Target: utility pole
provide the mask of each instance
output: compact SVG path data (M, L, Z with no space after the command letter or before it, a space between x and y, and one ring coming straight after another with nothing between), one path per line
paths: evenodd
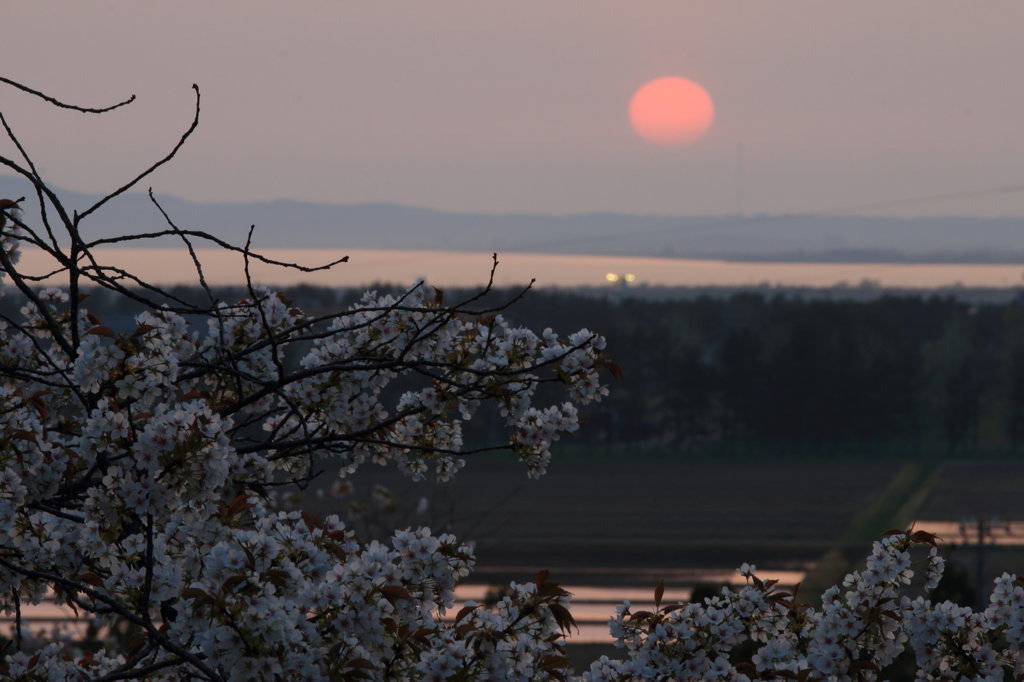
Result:
M736 205L735 209L738 216L743 214L743 143L738 141L736 153Z
M1010 535L1011 531L1009 524L998 517L969 517L960 519L959 526L964 546L968 547L973 544L975 551L975 573L976 607L979 611L986 609L987 589L985 575L985 563L987 547L990 543L994 547L997 542L997 534Z

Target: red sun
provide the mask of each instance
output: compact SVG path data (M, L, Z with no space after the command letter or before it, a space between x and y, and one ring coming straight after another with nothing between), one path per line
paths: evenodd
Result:
M647 82L634 93L629 104L629 117L632 128L643 139L653 144L664 146L680 146L690 144L702 138L710 128L714 119L714 104L710 96L702 86L687 79L676 77L662 77Z

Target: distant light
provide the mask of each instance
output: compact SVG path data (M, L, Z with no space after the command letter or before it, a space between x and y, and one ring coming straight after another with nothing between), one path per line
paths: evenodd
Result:
M620 276L615 273L607 273L605 277L608 282L613 283L620 281Z
M628 273L624 275L624 278L626 282L633 282L637 279L635 275L631 273Z

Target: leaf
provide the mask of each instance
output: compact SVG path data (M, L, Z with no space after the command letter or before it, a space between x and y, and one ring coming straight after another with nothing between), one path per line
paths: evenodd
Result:
M74 613L76 618L80 617L77 605L74 600L78 597L78 590L69 590L65 596L65 603Z
M570 593L561 587L558 583L550 582L545 582L539 587L537 592L538 596L547 601L564 597L570 596Z
M328 541L323 544L325 549L341 562L346 561L348 555L344 548L340 543L332 541Z
M475 606L464 606L457 614L454 622L457 624L464 618L473 612L479 607Z
M397 600L413 601L413 598L406 588L400 585L385 585L380 588L380 592L392 603Z
M539 592L541 587L547 579L550 573L547 569L545 569L538 572L535 578L535 584Z
M311 531L315 529L323 529L324 527L322 522L316 517L306 512L301 512L301 518L307 528Z
M86 332L86 335L100 335L112 338L117 338L118 334L108 327L103 325L99 325L93 327Z
M568 634L569 629L575 627L578 633L580 631L570 611L560 604L555 603L550 605L550 609L552 614L563 633Z
M39 414L42 419L44 420L48 419L48 411L44 402L36 395L34 395L27 400Z
M143 324L139 325L131 336L131 338L137 338L151 331L156 329L156 327L151 325Z
M432 287L434 291L434 296L433 303L439 306L443 305L444 297L444 291L437 287Z
M228 514L234 516L251 508L255 507L255 505L247 501L247 496L240 494L231 501L227 510Z
M739 662L733 665L739 673L746 675L750 677L754 677L757 673L757 669L752 663L748 662Z
M624 377L624 372L618 364L607 360L599 362L599 366L600 366L608 370L609 372L616 381L621 381Z
M655 610L660 609L661 602L664 595L665 587L664 581L662 579L659 583L655 589L654 594Z
M932 546L937 546L938 535L921 530L914 532L911 536L911 540L916 543L925 544Z
M123 653L125 657L129 658L142 649L142 648L148 641L148 637L144 634L140 634L130 639Z
M211 604L215 602L214 597L200 588L193 587L182 590L181 597L185 599L189 599L194 601L198 604Z
M269 499L270 495L269 492L265 486L259 483L253 482L247 482L243 484L248 488L256 493L263 499Z
M26 198L22 197L16 200L4 199L0 199L0 210L17 209L21 208L17 205Z
M232 575L225 579L221 588L225 593L233 591L237 586L247 581L247 576L237 575Z
M104 584L102 578L97 574L93 572L88 572L77 576L76 580L81 583L100 587Z

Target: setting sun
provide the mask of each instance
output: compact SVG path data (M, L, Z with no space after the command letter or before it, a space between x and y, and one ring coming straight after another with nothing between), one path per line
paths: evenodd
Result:
M702 138L711 127L714 117L714 104L710 96L702 86L692 81L677 77L662 77L648 82L635 92L629 104L629 117L632 128L643 139L651 143L664 146L678 146L690 144Z

